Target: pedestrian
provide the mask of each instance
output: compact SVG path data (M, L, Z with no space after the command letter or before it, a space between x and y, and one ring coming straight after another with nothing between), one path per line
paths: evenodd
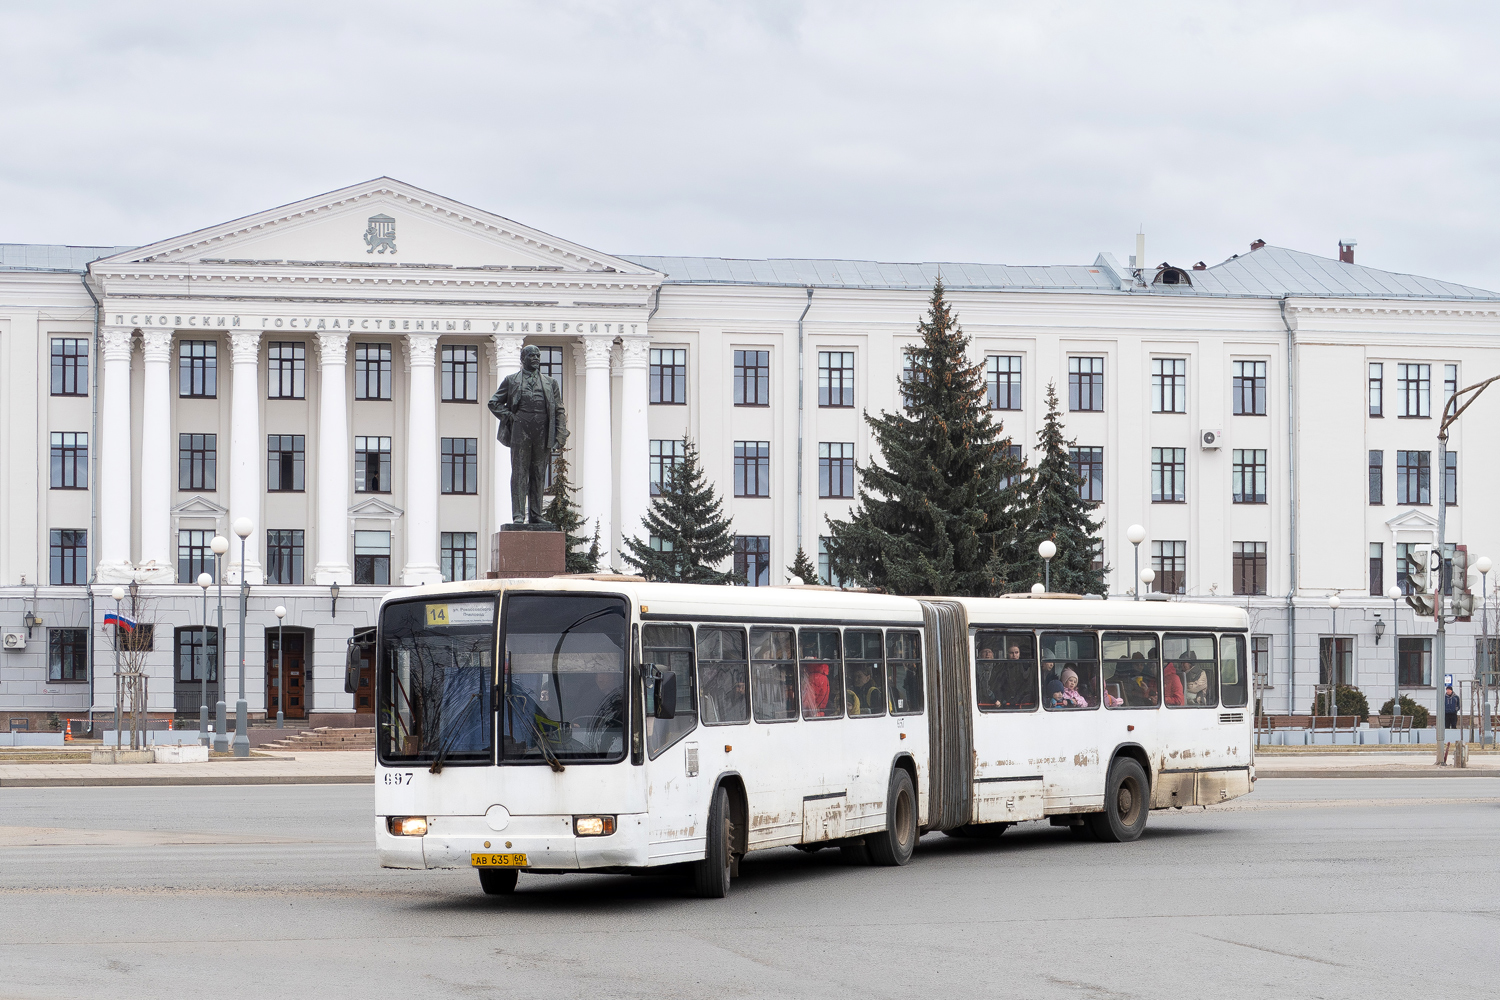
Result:
M1458 714L1461 704L1459 696L1454 693L1452 686L1447 685L1444 702L1445 722L1445 728L1455 731L1458 727Z

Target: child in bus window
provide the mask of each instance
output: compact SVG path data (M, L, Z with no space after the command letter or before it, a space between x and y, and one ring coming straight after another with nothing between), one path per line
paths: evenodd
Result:
M1078 691L1079 679L1078 675L1071 665L1063 669L1061 678L1062 688L1059 698L1059 707L1073 707L1088 708L1089 704L1085 697Z
M1046 681L1044 689L1044 697L1049 708L1057 708L1064 707L1064 700L1062 694L1064 689L1062 681L1054 677Z

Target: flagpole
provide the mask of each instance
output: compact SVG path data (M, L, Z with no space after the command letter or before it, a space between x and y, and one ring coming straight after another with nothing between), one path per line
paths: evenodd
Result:
M120 750L121 709L120 658L119 637L120 605L125 593L124 588L117 586L112 589L111 597L116 601L116 610L113 634L114 638L114 650L116 690L115 695L115 716L116 750Z

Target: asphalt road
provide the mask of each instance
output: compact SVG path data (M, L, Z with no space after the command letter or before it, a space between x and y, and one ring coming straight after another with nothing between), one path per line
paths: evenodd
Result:
M1500 925L1500 779L1287 779L1261 781L1255 794L1223 812L1152 813L1145 838L1132 846L1074 842L1065 831L1030 823L989 844L925 837L911 866L897 870L844 867L836 852L752 854L727 901L698 900L673 878L523 875L516 897L485 898L472 871L400 872L376 869L370 845L372 788L364 786L0 789L0 997L652 997L1361 997L1394 995L1492 996Z

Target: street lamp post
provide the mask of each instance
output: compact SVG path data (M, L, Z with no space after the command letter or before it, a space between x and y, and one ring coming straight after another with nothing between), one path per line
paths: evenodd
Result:
M241 517L233 523L234 532L241 540L239 629L238 641L239 671L238 698L236 704L236 726L233 748L236 757L249 757L248 732L248 710L245 688L246 664L245 635L249 588L246 570L246 544L248 537L253 531L253 524L249 518Z
M209 623L207 605L208 590L214 579L206 572L199 575L196 582L202 590L203 600L203 626L201 640L204 662L201 672L201 698L199 723L200 743L205 747L210 745L210 738L208 730L208 720L209 712L207 700L207 688L209 668L208 657L208 640Z
M1148 591L1155 578L1155 571L1149 566L1139 571L1138 578L1147 587Z
M120 734L122 717L121 710L121 692L120 673L119 618L121 611L121 603L125 595L125 589L120 586L115 586L111 592L111 596L116 604L116 621L113 632L114 641L115 677L116 684L115 693L115 716L116 750L120 749Z
M1492 561L1486 556L1482 556L1475 562L1475 567L1481 575L1482 583L1482 602L1481 607L1482 629L1483 666L1479 671L1480 702L1479 741L1482 747L1488 746L1491 738L1491 721L1488 686L1490 674L1496 659L1489 640L1487 614L1488 607L1487 590L1487 575L1492 567Z
M1140 569L1139 550L1140 544L1144 541L1146 534L1144 527L1138 524L1133 524L1127 528L1126 536L1134 548L1134 559L1137 582L1133 586L1135 600L1141 600L1139 583Z
M1050 561L1057 553L1057 545L1050 539L1046 539L1038 545L1038 554L1043 558L1045 575L1044 584L1044 592L1050 592Z
M1399 658L1399 605L1403 594L1401 588L1394 584L1388 589L1387 596L1393 600L1393 611L1391 623L1393 635L1393 693L1392 724L1394 732L1394 719L1402 715L1400 704Z
M1337 593L1329 596L1327 601L1331 614L1331 645L1329 666L1328 701L1325 707L1329 715L1336 718L1338 714L1336 697L1339 669L1339 648L1336 623L1336 612L1341 603Z
M211 549L215 556L215 571L217 579L218 604L216 640L220 649L219 662L220 667L215 714L215 730L213 740L213 750L217 752L228 752L229 748L227 732L225 689L222 667L222 647L225 643L223 591L223 559L229 548L228 539L217 535L211 540Z
M278 681L277 708L277 729L284 727L284 717L283 708L286 696L285 689L283 664L284 646L284 617L286 613L286 607L278 605L275 609L275 615L278 621L278 653L277 662Z

